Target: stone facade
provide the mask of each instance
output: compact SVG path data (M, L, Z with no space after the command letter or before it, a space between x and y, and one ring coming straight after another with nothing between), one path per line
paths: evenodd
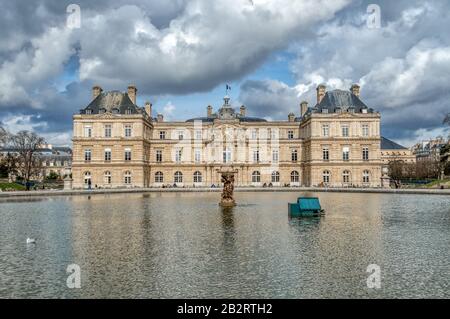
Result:
M145 107L136 106L136 87L130 86L126 94L115 91L104 93L97 85L93 90L93 102L74 116L73 153L73 188L86 188L90 179L92 188L144 187L207 187L220 185L220 170L225 166L237 171L235 185L240 186L281 186L380 187L382 162L380 147L380 114L369 108L359 99L359 87L353 86L350 91L326 91L326 86L320 85L317 91L317 105L309 108L306 101L299 104L299 116L290 113L285 121L270 121L248 116L244 105L236 113L230 104L230 98L226 95L223 105L215 113L211 106L207 107L206 116L181 122L165 122L161 113L153 119L151 103L146 103Z

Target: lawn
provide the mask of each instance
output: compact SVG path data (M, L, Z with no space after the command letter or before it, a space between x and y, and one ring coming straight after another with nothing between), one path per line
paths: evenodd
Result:
M5 191L22 191L26 189L25 186L15 183L6 183L2 182L1 184L0 182L0 190Z

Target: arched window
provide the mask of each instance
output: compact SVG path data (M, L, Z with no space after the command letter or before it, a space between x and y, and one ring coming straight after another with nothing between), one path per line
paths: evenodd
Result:
M364 170L363 173L363 183L369 183L370 181L370 172L368 170Z
M163 183L164 181L164 176L162 172L159 171L155 173L155 183Z
M331 175L331 174L328 170L324 170L326 171L323 171L323 183L327 184L330 183Z
M131 184L132 175L130 171L126 171L124 175L124 183L128 185Z
M112 176L110 171L106 171L104 174L104 183L108 185L110 185L112 181Z
M194 183L201 183L202 181L202 176L201 172L197 171L193 174Z
M85 172L84 175L84 183L87 185L91 179L91 174L88 170L88 172Z
M298 183L299 181L299 173L296 171L292 171L291 174L291 182L294 183Z
M175 172L174 177L174 182L177 183L183 183L183 175L180 171L176 171L178 172Z
M255 183L260 183L261 179L261 175L259 171L254 171L252 174L252 182Z
M272 183L276 183L280 182L280 173L278 171L274 171L273 173L272 171L272 176L271 181Z
M344 170L342 175L343 181L343 183L350 183L350 172L348 170Z

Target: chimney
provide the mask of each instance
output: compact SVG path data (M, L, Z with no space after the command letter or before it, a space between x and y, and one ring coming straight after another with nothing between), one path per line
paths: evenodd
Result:
M94 87L93 85L92 92L92 99L94 99L99 95L101 94L103 90L102 89L100 86L96 85Z
M212 115L213 109L211 105L208 105L207 110L207 116L208 118L212 117Z
M240 108L240 113L241 117L245 117L246 115L246 108L243 104Z
M293 113L289 113L288 117L288 121L290 122L294 122L295 120L295 114Z
M360 96L360 86L357 84L353 84L350 89L351 93L358 97Z
M304 117L308 109L308 102L306 101L302 101L300 105L300 113L301 117Z
M150 118L152 117L152 105L151 103L147 101L145 104L145 111Z
M322 84L321 84L317 87L316 92L317 90L317 104L319 104L321 102L325 95L326 91L326 86Z
M163 122L164 120L164 119L163 115L159 113L158 115L157 113L157 122Z
M136 104L137 89L136 86L133 85L129 85L128 88L128 95L130 99L133 103L134 104Z

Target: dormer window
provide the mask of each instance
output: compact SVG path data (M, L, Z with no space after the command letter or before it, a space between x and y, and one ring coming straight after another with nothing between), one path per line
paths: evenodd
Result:
M125 110L125 114L128 115L132 114L132 110L129 108Z
M100 115L101 114L102 114L106 112L106 109L102 108L99 110Z
M364 114L367 114L368 110L367 112L367 109L364 108L360 111Z
M119 109L117 108L113 108L112 111L113 114L118 114L119 113Z
M85 112L85 114L90 115L92 114L92 110L90 109L86 109Z
M324 109L326 108L322 109L322 113L326 114L327 112L328 114L328 109Z

